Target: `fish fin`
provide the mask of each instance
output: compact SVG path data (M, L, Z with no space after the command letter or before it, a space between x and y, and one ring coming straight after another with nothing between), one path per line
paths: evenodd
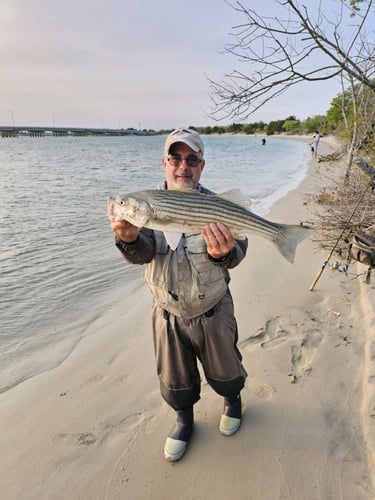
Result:
M280 224L280 229L277 235L274 240L273 240L282 255L291 263L293 264L297 245L313 232L313 229L304 226L298 225L292 225Z
M238 234L234 235L235 239L240 240L246 240L247 238L247 236L246 235L241 233L242 234Z
M163 233L169 246L173 251L176 250L182 236L182 233L177 233L164 231L164 233Z
M244 196L242 192L238 189L233 189L226 191L217 195L219 197L226 200L236 204L248 210L250 210L251 201Z
M248 235L245 233L235 229L230 229L231 231L231 233L234 239L239 240L244 240L248 239Z

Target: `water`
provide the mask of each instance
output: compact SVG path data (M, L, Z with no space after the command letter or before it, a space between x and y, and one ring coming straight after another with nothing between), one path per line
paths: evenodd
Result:
M17 138L0 140L0 387L2 392L30 377L57 365L68 356L80 339L90 333L90 327L110 308L115 306L124 288L137 290L143 286L142 267L126 265L114 244L106 215L106 203L108 196L130 191L156 187L163 179L161 159L165 137L149 137ZM266 146L261 146L260 138L244 136L206 136L204 140L206 148L206 166L201 179L203 185L218 192L239 187L245 195L253 200L253 211L264 215L274 202L300 183L306 174L310 153L304 142L285 139L269 138ZM131 303L133 294L126 294Z

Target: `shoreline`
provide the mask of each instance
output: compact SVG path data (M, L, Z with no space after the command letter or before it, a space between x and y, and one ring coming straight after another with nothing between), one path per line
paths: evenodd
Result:
M82 311L82 315L77 315L70 321L64 324L64 317L54 318L49 328L48 317L42 318L40 322L41 328L40 339L43 339L36 352L27 351L27 345L24 351L19 350L15 339L12 348L1 356L0 361L3 376L0 380L0 393L5 392L20 383L45 371L49 371L59 365L76 347L82 337L90 334L98 322L97 318L101 316L108 316L107 310L112 309L118 301L117 296L123 294L132 295L130 288L130 279L126 273L130 270L130 266L125 271L124 277L121 284L117 283L117 289L111 284L111 292L103 294L96 301L94 308L88 299L89 308ZM304 155L302 160L298 155L298 171L285 176L285 185L278 187L273 193L252 199L252 207L255 213L265 217L274 203L296 188L307 174L307 163L306 158L310 154ZM132 273L139 271L140 278L143 283L143 273L141 269L132 269ZM202 184L211 186L212 178L204 180ZM124 271L123 262L118 258L117 265ZM217 189L218 192L227 190L229 186L225 185ZM232 182L234 188L240 186L244 189L240 182ZM110 248L113 252L115 258L119 256L116 248ZM60 341L60 332L63 332L62 339ZM113 256L112 261L106 264L112 266ZM10 314L8 321L12 322ZM109 248L112 241L108 241ZM289 142L294 142L293 137ZM38 335L38 331L33 333Z
M373 342L374 310L369 287L358 281L350 281L326 268L313 293L308 289L326 256L307 239L298 246L294 265L290 265L278 253L270 242L255 237L250 240L248 256L242 264L231 272L231 285L239 328L239 346L249 375L243 394L245 409L243 424L238 434L230 438L220 436L217 429L223 402L203 380L201 400L196 404L196 429L187 453L181 462L171 465L164 460L162 450L165 438L174 420L174 414L161 400L154 362L150 322L151 296L144 285L127 314L120 314L121 305L126 308L126 296L117 306L111 326L97 325L92 334L84 338L61 366L30 379L1 395L0 445L3 452L0 461L3 472L2 493L7 500L39 499L108 500L128 498L132 500L181 498L185 500L227 498L272 500L278 498L317 500L342 497L368 499L374 498L372 479L374 431L371 425L374 394L371 388L371 375L374 371ZM290 223L306 220L305 193L313 191L318 169L316 161L311 161L307 176L298 187L273 204L267 218ZM320 152L333 147L322 140Z

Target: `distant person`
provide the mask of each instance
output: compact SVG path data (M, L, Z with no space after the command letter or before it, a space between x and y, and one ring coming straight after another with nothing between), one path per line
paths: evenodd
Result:
M316 130L313 137L311 144L310 142L311 148L312 158L317 158L318 147L320 139L320 134L318 130Z
M189 235L181 234L178 246L174 250L168 245L164 232L136 227L124 220L117 221L112 217L111 227L115 234L116 245L127 261L133 264L146 264L145 278L154 297L152 313L153 337L157 369L162 397L176 412L176 422L165 441L164 454L166 460L174 462L182 458L192 435L194 423L193 405L200 399L201 377L198 368L199 359L208 383L216 393L222 396L224 408L219 423L219 432L227 437L233 434L240 428L242 413L240 393L244 385L247 374L241 362L242 357L237 346L238 336L237 327L229 285L229 270L238 265L246 254L248 241L235 239L224 224L209 223L200 234ZM199 133L190 129L177 129L167 137L162 161L165 177L162 189L173 190L187 188L209 195L214 194L198 182L205 165L203 143Z
M265 145L266 143L266 139L264 138L263 137L261 141L262 145Z

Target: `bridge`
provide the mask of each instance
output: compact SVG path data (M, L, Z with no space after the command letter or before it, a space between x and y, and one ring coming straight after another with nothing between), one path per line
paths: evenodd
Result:
M74 136L72 137L93 136L117 136L140 135L146 135L146 132L132 128L123 129L95 128L62 127L46 127L24 126L0 126L0 137L16 137L20 136L41 137L46 136L63 137Z

